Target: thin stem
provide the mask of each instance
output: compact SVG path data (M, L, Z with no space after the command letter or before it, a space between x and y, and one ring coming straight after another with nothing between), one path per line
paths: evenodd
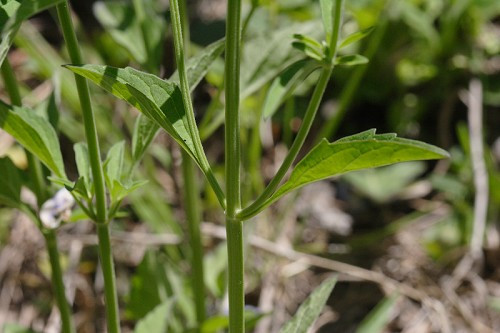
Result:
M90 95L87 81L82 77L75 75L75 79L83 115L84 124L95 191L96 203L96 221L98 237L98 245L104 279L105 299L108 330L109 333L120 333L118 303L115 280L113 259L111 253L107 207L106 191L95 120L90 100ZM70 58L73 64L82 64L82 59L78 43L72 21L67 0L56 6L59 20Z
M99 253L104 281L106 311L108 331L110 333L116 333L120 332L119 314L118 299L117 301L115 274L112 254L111 249L109 229L109 224L96 223L99 246Z
M203 263L203 250L200 226L201 219L199 194L199 190L197 184L197 176L195 166L191 158L188 153L182 150L182 169L184 185L184 201L188 227L191 252L192 283L192 287L194 295L198 331L206 319L205 300L204 270ZM190 35L186 4L186 0L181 0L179 8L179 13L181 20L181 32L183 33L184 51L188 56L190 53Z
M311 99L300 128L294 141L288 153L276 174L258 198L250 205L244 209L238 214L238 218L245 220L257 214L264 206L267 200L276 190L297 156L306 139L320 104L332 71L332 67L325 67L322 71L318 82L316 86Z
M96 209L97 223L105 223L107 220L107 213L106 192L98 139L94 114L91 106L89 89L86 79L75 74L75 80L82 110L85 131L87 142L96 198ZM71 18L67 0L57 6L57 12L62 31L70 58L73 64L81 64L83 63L78 43Z
M187 126L194 145L196 155L199 160L200 166L208 181L212 187L222 207L225 208L224 194L214 175L206 156L202 145L198 129L196 123L195 116L190 94L190 90L186 72L185 60L184 39L182 29L182 22L178 0L171 0L171 16L176 62L179 75L180 86L184 105L186 109Z
M240 85L241 21L241 0L228 0L226 28L225 88L225 98L226 102L225 115L225 171L227 199L226 218L227 247L228 251L228 281L229 303L229 333L244 333L244 323L244 272L243 239L242 221L235 217L241 207L240 170L240 126L239 107Z
M65 293L65 289L63 279L63 275L59 259L60 258L57 243L55 231L46 229L43 232L49 257L51 268L51 277L54 293L61 317L61 332L68 333L75 332L71 319L71 314L68 302L67 301Z
M238 220L231 220L227 217L226 222L226 227L228 258L228 284L229 306L229 333L244 333L245 329L244 322L244 266L243 241L243 222Z
M204 270L203 267L203 252L200 228L200 205L199 194L197 186L195 165L187 152L182 151L182 166L184 185L184 200L189 236L190 246L192 254L191 262L192 276L192 282L198 327L203 323L206 317L205 302Z
M325 64L322 71L300 128L294 141L283 163L276 174L262 193L251 205L241 211L237 216L240 219L244 220L254 216L270 203L268 200L276 190L285 176L287 172L292 165L304 143L315 117L333 69L333 61L336 57L337 49L342 21L343 6L344 0L336 0L333 10L334 19L333 22L333 31L329 47L328 64Z

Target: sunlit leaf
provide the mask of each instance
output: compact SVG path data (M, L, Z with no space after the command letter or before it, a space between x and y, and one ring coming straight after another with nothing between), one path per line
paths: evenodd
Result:
M332 143L324 140L315 147L297 164L289 178L267 202L273 202L286 193L312 182L353 171L408 161L440 159L450 156L447 152L437 147L421 142L413 140L398 138L393 133L385 134L375 134L375 128L361 133L338 140Z
M300 307L295 315L280 331L280 333L306 333L321 313L337 281L337 277L333 277L324 282L312 292L312 293Z
M11 106L0 101L0 127L15 138L22 146L33 154L53 172L57 177L66 178L62 156L57 135L55 131L48 121L34 113L33 111L26 108Z
M144 319L139 320L134 330L134 333L162 333L167 332L167 325L169 318L172 314L175 299L171 298L157 306L143 318Z
M0 29L1 36L0 41L0 65L2 64L13 41L14 37L23 21L36 14L55 5L63 2L65 0L22 0L24 1L16 0L5 1L1 1L0 4Z
M90 188L91 182L91 169L90 165L89 158L88 148L86 143L81 142L77 143L73 146L75 154L75 159L79 176L82 177L85 184L87 188Z
M365 57L361 55L355 54L353 55L348 55L337 57L335 59L335 65L348 66L352 66L364 64L368 63L370 61Z

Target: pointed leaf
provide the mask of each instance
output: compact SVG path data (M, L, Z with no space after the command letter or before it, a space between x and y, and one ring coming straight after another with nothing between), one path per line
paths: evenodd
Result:
M334 0L320 0L320 4L324 30L327 36L327 41L329 44L329 40L332 33L333 27L333 16Z
M7 157L2 157L0 160L0 203L13 207L17 207L21 201L20 198L20 194L22 183L19 171L12 161Z
M58 177L62 178L66 178L62 156L57 135L55 131L48 121L37 115L33 111L26 108L11 106L0 101L0 127L15 138L26 149L36 156L43 163Z
M90 188L91 180L91 169L90 165L89 158L88 148L86 143L81 142L77 143L73 146L75 154L75 159L79 176L82 177L84 181L87 188Z
M299 84L317 67L316 63L306 59L307 60L301 60L291 65L280 75L274 80L269 89L263 107L263 117L266 119L271 117L276 112L279 107L293 92L298 84Z
M113 187L115 181L120 182L123 172L124 158L125 142L121 141L111 147L108 152L106 159L104 163L106 180L107 180L109 189Z
M324 140L311 150L295 167L288 181L280 187L276 193L267 202L273 202L283 195L295 189L315 181L357 170L377 167L406 161L440 159L450 156L447 152L437 147L414 140L399 138L394 133L375 135L375 128L361 133L341 139L332 143Z
M292 46L296 49L297 49L303 52L309 57L318 61L322 61L323 57L323 54L315 48L314 48L303 42L298 41L294 41L293 43L292 41Z
M215 60L219 58L225 47L224 38L211 44L205 48L198 54L187 61L186 71L191 91L195 89L204 77ZM135 122L134 133L132 139L132 149L134 162L139 161L150 144L158 132L158 125L147 117L141 116ZM169 79L169 81L178 82L178 72L176 71Z
M293 36L297 41L302 42L305 44L306 44L312 48L315 49L320 53L322 53L323 48L322 44L312 37L301 34L294 34Z
M180 90L177 84L161 79L154 75L138 71L129 67L122 69L112 67L99 65L90 65L72 66L65 66L75 73L89 79L102 88L110 92L117 97L125 100L155 122L164 129L198 162L199 160L196 156L193 142L188 130L187 121Z
M110 195L113 202L117 202L121 200L126 197L130 193L144 185L149 182L147 180L141 181L132 182L132 183L125 185L120 182L121 181L115 180L114 180L113 184L111 187L111 191Z
M370 34L373 31L374 27L368 27L370 28L363 29L352 34L346 37L341 43L339 47L339 49L343 48L360 40L364 38Z
M162 333L167 332L167 326L169 318L172 314L173 307L175 299L171 298L157 306L142 319L138 321L133 333Z
M23 21L40 12L64 1L65 0L26 0L22 1L18 0L13 0L9 1L4 1L0 2L0 22L0 31L1 35L0 42L0 65L2 64L13 41L14 37Z
M317 287L304 303L300 307L295 315L280 331L280 333L306 333L321 313L336 283L337 279L338 278L334 277L327 280Z
M335 65L348 66L353 66L358 65L365 64L369 62L368 58L365 57L361 55L355 54L353 55L348 55L337 57L335 59Z

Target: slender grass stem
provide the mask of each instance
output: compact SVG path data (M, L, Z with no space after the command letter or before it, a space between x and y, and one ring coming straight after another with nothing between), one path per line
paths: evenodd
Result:
M61 320L61 331L64 333L71 333L76 332L72 323L70 308L65 296L65 292L62 269L61 270L59 252L57 247L56 234L54 230L42 230L45 240L50 262L51 270L51 277L57 305L60 312ZM26 151L30 176L38 205L41 205L45 200L47 196L46 192L41 163L30 152ZM2 75L6 89L10 97L12 104L18 106L22 105L21 97L16 79L13 71L8 59L5 59L1 68ZM32 213L31 216L39 228L43 228L35 213Z
M104 279L105 293L106 312L108 331L110 333L116 333L120 332L118 301L116 295L116 287L115 274L112 254L111 249L109 229L109 223L104 224L100 223L96 224L99 246L99 255Z
M95 119L90 100L90 95L87 81L82 77L75 75L75 80L81 105L92 173L96 200L96 221L98 237L98 243L99 251L104 278L105 297L108 333L120 333L119 318L119 312L113 260L111 253L106 192ZM67 47L70 58L73 64L82 64L82 57L71 18L68 2L67 0L56 6L61 28Z
M49 229L43 231L51 267L51 277L54 293L61 317L61 332L68 333L75 332L71 319L71 312L66 298L62 269L61 269L59 253L57 243L55 230L47 230Z
M342 16L344 0L335 0L334 10L333 31L330 42L329 49L327 56L328 64L325 64L319 78L300 128L294 141L285 159L276 174L262 193L253 203L241 211L237 216L240 220L245 220L254 216L267 206L268 200L277 189L300 151L310 130L333 70L333 61L336 57L340 32L340 28L342 23Z
M240 119L239 115L240 91L240 64L241 42L241 0L228 0L226 27L225 87L225 98L226 102L225 115L225 170L227 203L226 214L226 224L228 259L229 324L229 333L244 333L244 269L242 221L235 217L241 208L240 167L241 150L240 145Z
M196 154L199 160L200 166L217 197L221 206L225 209L226 205L223 192L218 182L215 177L204 152L199 133L196 123L194 111L190 95L189 85L186 72L185 59L184 39L182 29L182 22L179 4L179 0L171 0L171 18L174 41L175 55L183 101L186 109L187 126L189 130L194 146Z
M82 109L85 132L87 141L94 186L95 187L97 223L107 223L107 209L105 183L100 155L100 151L96 127L95 119L90 100L90 95L87 80L81 76L75 75L75 80ZM71 18L68 2L65 1L57 6L57 12L62 31L70 58L73 64L81 64L83 63L78 43Z

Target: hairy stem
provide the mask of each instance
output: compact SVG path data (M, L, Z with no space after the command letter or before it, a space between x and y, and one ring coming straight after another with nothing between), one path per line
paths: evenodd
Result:
M240 119L239 115L240 75L241 31L241 0L228 0L226 28L225 86L225 98L226 102L225 115L225 170L227 202L226 215L226 224L228 259L229 322L229 333L244 333L244 268L242 223L236 216L241 207L240 170Z

